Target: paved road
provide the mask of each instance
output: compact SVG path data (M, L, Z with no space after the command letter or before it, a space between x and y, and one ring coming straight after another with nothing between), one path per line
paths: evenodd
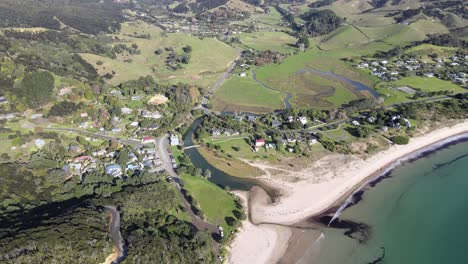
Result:
M104 206L106 210L108 210L111 215L111 219L110 228L109 232L111 237L114 242L118 255L116 261L118 262L123 258L125 253L124 250L124 241L121 234L120 229L120 214L115 206L108 205Z
M231 64L225 72L219 77L215 83L209 90L209 94L214 94L218 88L222 86L222 85L230 75L234 69L237 64L237 62L241 55L240 56L240 51L238 50L239 51L239 55L238 56Z
M168 150L169 146L168 141L168 135L166 134L165 136L158 138L156 143L160 158L163 163L163 167L169 174L174 179L173 183L177 190L184 203L184 207L191 218L193 225L199 230L206 230L211 234L215 233L219 233L219 230L217 226L203 220L198 217L193 211L190 205L185 198L184 194L182 193L182 189L180 185L181 180L179 175L174 171Z
M97 133L89 132L84 130L69 128L43 128L46 130L50 130L63 131L76 133L84 135L88 135L88 136L96 138L100 138L109 140L113 140L121 142L123 144L129 145L140 146L142 145L141 141L132 139L124 139L113 136L102 134L104 133Z

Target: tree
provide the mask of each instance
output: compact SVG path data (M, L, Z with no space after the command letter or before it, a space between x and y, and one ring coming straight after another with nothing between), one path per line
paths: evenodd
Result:
M47 103L52 99L54 84L54 79L53 75L49 72L44 71L40 72L32 72L26 73L22 81L21 85L18 89L14 89L14 93L19 97L23 99L27 106L34 108L37 108Z
M182 48L185 53L190 53L192 51L192 47L189 45L187 45Z
M395 136L392 140L395 144L402 145L408 144L409 142L409 138L404 136L398 135L400 136Z
M301 35L298 39L296 43L296 47L297 46L299 47L300 44L304 44L304 48L306 48L306 49L310 47L310 42L307 36Z

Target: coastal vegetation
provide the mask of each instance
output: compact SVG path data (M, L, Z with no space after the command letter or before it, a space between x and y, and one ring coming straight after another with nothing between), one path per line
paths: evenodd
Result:
M116 226L124 239L125 251L121 263L215 263L224 261L228 246L247 217L240 199L230 189L249 189L260 178L268 180L288 174L295 183L301 181L313 162L340 157L345 160L368 156L398 144L411 146L414 135L468 118L466 67L468 58L466 35L466 17L457 9L459 1L443 3L415 1L408 5L400 1L254 1L224 0L192 1L5 0L0 3L0 186L0 263L101 263L115 251ZM107 211L108 206L115 206L120 216L120 223L115 223ZM209 164L196 160L203 157ZM272 233L266 226L264 234ZM193 133L193 139L183 138Z

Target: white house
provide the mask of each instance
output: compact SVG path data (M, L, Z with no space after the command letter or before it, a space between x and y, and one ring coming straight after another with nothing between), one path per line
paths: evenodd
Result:
M303 124L301 125L306 125L307 123L308 122L306 117L299 117L298 120Z
M246 77L246 73L244 72L242 72L238 75L241 77Z
M178 136L174 134L173 133L170 137L170 142L171 146L176 146L180 145L180 142Z
M106 174L110 175L114 177L120 177L122 174L122 168L117 164L114 164L107 166L105 169Z

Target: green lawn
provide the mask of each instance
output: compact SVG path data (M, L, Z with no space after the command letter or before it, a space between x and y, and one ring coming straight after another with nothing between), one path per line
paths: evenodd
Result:
M239 77L235 76L228 79L215 94L213 100L213 106L216 111L239 111L262 112L269 112L276 109L284 108L282 100L284 95L279 92L273 91L263 87L257 83L252 79L248 77Z
M249 48L258 50L262 51L269 50L275 51L283 53L287 53L296 50L294 46L297 39L283 32L256 32L254 33L242 33L239 37L242 44Z
M204 178L183 174L182 178L184 186L194 198L197 201L208 220L211 223L222 226L226 234L230 233L233 229L226 223L225 218L228 217L236 218L232 212L236 209L234 200L232 196L224 190Z
M441 80L434 77L433 78L421 77L406 77L394 82L385 83L385 82L380 83L375 87L378 92L384 99L386 105L390 105L398 103L409 102L414 100L411 99L412 95L398 90L397 91L396 87L405 86L411 87L425 92L448 91L453 91L454 93L467 92L467 90L449 81Z
M435 77L431 78L423 77L406 77L397 81L390 83L396 86L409 86L413 88L418 88L425 92L448 91L452 91L456 93L461 92L466 92L467 90L449 81L441 80Z

